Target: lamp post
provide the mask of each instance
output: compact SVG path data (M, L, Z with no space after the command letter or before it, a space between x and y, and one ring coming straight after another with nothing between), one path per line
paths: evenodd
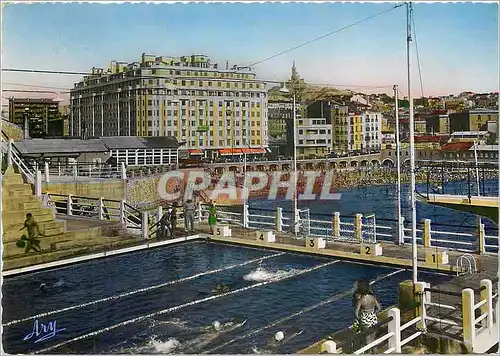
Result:
M294 226L293 230L296 236L299 231L299 220L300 218L298 209L297 194L297 157L296 153L297 139L297 134L296 129L297 131L296 116L296 97L295 92L292 92L293 98L293 132L293 181L294 193L293 204ZM280 91L282 93L290 93L290 90L286 88L284 83Z
M27 139L29 138L29 117L28 119L29 113L29 109L30 108L26 107L24 113L24 138Z

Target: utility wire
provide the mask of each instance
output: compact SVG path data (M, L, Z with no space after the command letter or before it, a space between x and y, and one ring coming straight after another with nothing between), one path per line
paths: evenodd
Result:
M418 70L420 82L421 92L423 102L424 100L424 93L422 75L420 62L419 55L418 45L417 41L415 23L415 19L413 9L413 7L411 7L411 17L413 29L413 37L415 44L417 60Z
M380 16L393 10L404 5L406 3L401 3L383 11L376 14L372 15L341 28L310 40L293 47L261 60L244 67L242 68L249 68L278 57L282 55L322 39L341 32L355 26Z

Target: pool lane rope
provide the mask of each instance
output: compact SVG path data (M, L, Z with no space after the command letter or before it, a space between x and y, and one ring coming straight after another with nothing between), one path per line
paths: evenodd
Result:
M139 293L143 293L162 288L172 285L192 280L204 276L213 274L259 262L284 255L285 253L283 252L258 258L221 268L203 272L187 277L176 280L163 283L135 290L88 302L56 310L46 312L24 318L11 321L4 324L1 326L5 327L40 318L69 311L87 307L93 305L118 299L131 296Z
M296 273L258 283L232 291L226 293L215 295L190 302L158 311L145 315L124 321L114 325L86 334L64 341L41 350L36 351L33 353L38 354L53 350L65 345L92 337L132 323L139 322L156 316L170 313L195 305L215 300L220 298L237 294L256 288L270 284L279 282L300 276L334 264L340 262L339 260L335 260L296 272Z
M247 338L257 334L263 331L276 326L291 319L313 310L317 308L344 298L354 292L356 288L351 288L353 289L343 292L337 293L326 299L314 305L307 307L285 317L259 328L237 337L215 347L209 350L202 352L202 354L207 354L212 353L220 349L233 343ZM405 271L405 269L400 269L384 275L378 277L374 280L369 283L371 285L382 280L390 277L401 272Z

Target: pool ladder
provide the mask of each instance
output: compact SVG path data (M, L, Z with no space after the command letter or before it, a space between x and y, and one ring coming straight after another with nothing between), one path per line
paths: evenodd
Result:
M457 276L470 274L471 275L478 273L477 269L477 265L476 260L474 256L470 254L464 254L458 258L456 262Z

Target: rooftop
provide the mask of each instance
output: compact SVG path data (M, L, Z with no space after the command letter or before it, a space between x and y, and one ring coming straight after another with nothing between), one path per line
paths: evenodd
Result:
M444 145L441 147L441 151L465 151L470 150L470 149L473 145L473 143L471 142L456 142L454 143L448 143Z

